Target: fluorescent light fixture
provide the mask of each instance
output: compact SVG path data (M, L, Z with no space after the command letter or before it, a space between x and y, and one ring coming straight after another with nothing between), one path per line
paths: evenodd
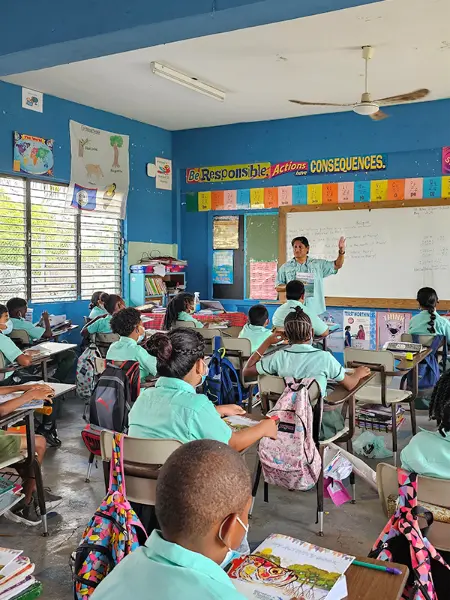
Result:
M182 73L172 68L157 62L151 62L151 68L153 73L168 80L219 101L224 101L227 95L222 91L195 78Z

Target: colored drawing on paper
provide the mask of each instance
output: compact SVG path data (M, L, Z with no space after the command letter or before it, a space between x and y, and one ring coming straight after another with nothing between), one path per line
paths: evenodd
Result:
M446 175L450 175L450 146L448 146L442 148L442 174Z
M250 261L250 299L265 300L277 300L277 292L275 288L277 269L277 261L271 261L267 262L261 261Z
M217 250L213 252L213 284L233 284L233 250Z
M412 313L406 313L398 312L400 313L386 312L377 312L377 347L381 349L386 342L401 342L401 335L408 332L409 324L412 317Z
M13 171L36 175L53 176L54 172L53 140L27 135L14 131L14 152Z
M157 169L155 181L155 185L157 189L172 190L172 162L171 160L159 157L155 157L155 164Z

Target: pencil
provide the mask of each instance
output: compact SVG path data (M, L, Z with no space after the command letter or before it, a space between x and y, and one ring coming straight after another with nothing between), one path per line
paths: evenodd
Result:
M363 562L362 561L354 560L352 564L354 565L363 567L376 570L383 571L391 574L400 575L402 574L402 570L392 567Z

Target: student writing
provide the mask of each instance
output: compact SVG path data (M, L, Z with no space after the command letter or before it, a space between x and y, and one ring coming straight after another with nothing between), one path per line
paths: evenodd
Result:
M97 317L82 329L81 333L84 337L88 337L88 335L98 333L112 333L111 324L111 317L120 310L125 309L125 302L119 295L111 294L106 298L105 303L106 315L101 315Z
M323 321L309 308L304 305L305 289L304 285L301 281L293 280L286 284L286 295L287 301L276 310L273 316L272 322L274 327L283 328L286 316L298 307L300 307L309 317L311 321L314 334L315 337L326 337L329 333L327 324Z
M120 336L119 340L115 342L109 347L106 358L115 361L126 361L130 360L139 362L141 380L145 380L148 375L156 376L156 358L148 353L146 349L139 344L145 339L145 330L141 321L141 314L136 308L124 308L113 315L110 322L112 331Z
M167 334L157 333L152 336L148 343L149 352L157 358L157 369L160 376L155 387L143 390L129 413L129 436L145 438L169 438L176 439L184 443L192 440L207 438L221 441L240 451L250 446L266 435L276 440L277 430L275 422L269 419L265 419L256 425L234 433L221 417L237 414L244 414L244 409L235 405L227 405L215 407L206 395L196 393L196 389L206 377L207 367L204 361L205 351L205 340L195 329L177 328Z
M251 477L243 458L226 444L211 440L199 440L186 444L174 452L162 467L158 477L156 492L156 515L161 528L152 532L146 543L124 559L100 584L93 594L93 600L122 600L128 596L136 600L147 600L150 596L161 600L173 600L178 597L187 600L245 600L220 565L226 562L233 549L238 548L248 528L248 512L251 502Z
M419 290L417 294L417 300L420 306L421 312L410 319L409 328L409 333L421 335L442 335L446 337L448 345L450 343L450 322L445 318L441 316L437 313L436 308L439 300L436 292L433 288L425 287Z
M184 293L179 293L168 303L163 326L166 331L170 330L174 326L177 321L189 321L194 323L196 328L203 328L203 324L192 316L195 308L195 298L193 294L182 292Z
M92 320L99 316L107 315L107 312L104 305L109 295L107 292L97 291L93 293L89 307L90 311L88 319Z
M366 367L359 367L351 374L347 374L338 361L328 352L312 347L313 330L310 317L298 306L288 314L284 322L285 334L276 332L262 344L258 350L251 356L244 368L244 375L253 378L259 374L277 375L281 377L292 377L296 379L309 378L314 378L319 385L323 396L327 396L327 380L333 380L342 383L346 389L350 390L354 388L361 379L369 374L370 370ZM321 438L325 439L339 432L344 426L344 420L339 409L323 413ZM264 356L270 345L276 344L284 339L284 334L288 339L290 346L278 350L271 354Z
M248 314L248 322L242 329L238 337L249 339L251 343L251 351L253 352L258 349L261 344L271 335L271 331L266 328L269 322L269 317L267 309L264 305L260 304L250 307Z

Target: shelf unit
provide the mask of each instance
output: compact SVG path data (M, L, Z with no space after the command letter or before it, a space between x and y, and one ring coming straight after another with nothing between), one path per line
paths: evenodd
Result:
M177 288L185 289L186 283L184 272L167 272L163 277L152 273L130 273L130 306L141 306L150 302L163 306L167 306L167 304L174 295ZM146 285L146 279L162 279L166 288L166 293L149 294Z

